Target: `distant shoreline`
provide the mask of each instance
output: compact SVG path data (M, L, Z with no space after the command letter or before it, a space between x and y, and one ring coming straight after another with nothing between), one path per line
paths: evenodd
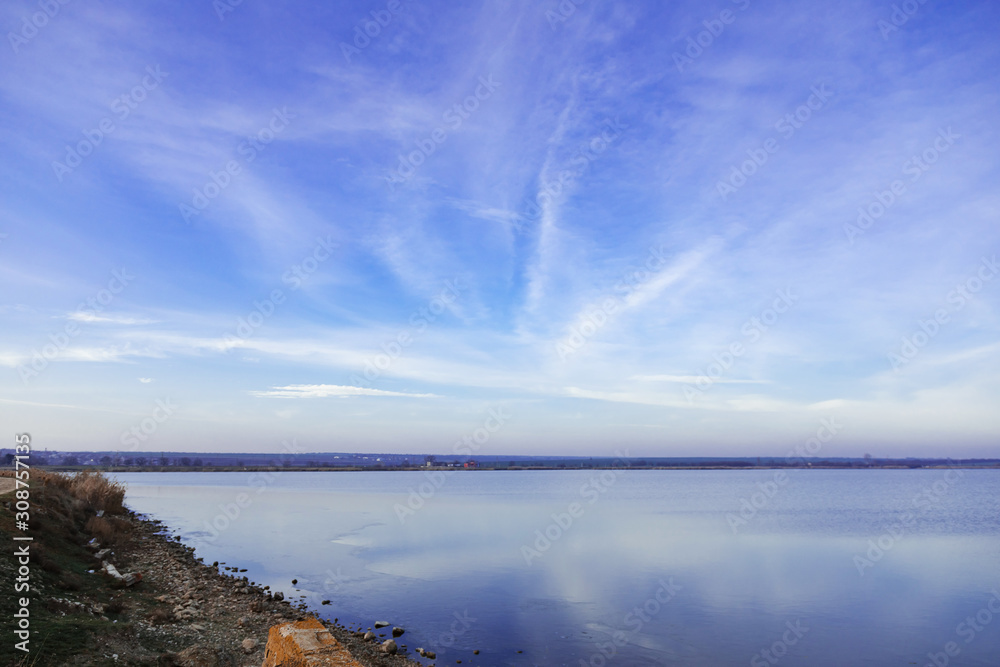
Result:
M621 469L623 466L601 465L570 466L540 466L477 467L471 468L439 466L401 467L364 467L344 466L316 467L294 466L287 467L271 466L187 466L110 466L39 466L38 469L54 472L78 472L86 470L117 474L163 472L172 473L213 472L382 472L484 472L569 471ZM628 470L678 470L682 471L731 470L753 471L768 470L899 470L972 469L1000 470L1000 461L976 464L965 463L945 464L874 464L867 466L845 465L822 463L807 465L712 466L702 465L654 466L629 465Z

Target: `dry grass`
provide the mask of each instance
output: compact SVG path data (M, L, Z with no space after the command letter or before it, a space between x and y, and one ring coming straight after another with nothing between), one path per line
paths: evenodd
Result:
M95 510L102 510L107 514L122 514L126 512L123 502L126 488L124 484L111 481L100 473L92 471L85 471L70 477L69 492Z
M102 510L107 514L126 514L123 502L126 488L123 483L113 482L97 471L85 471L72 475L49 472L35 469L29 475L33 487L40 483L47 488L64 492L79 501L85 509ZM0 477L13 477L13 471L0 471Z
M119 547L127 542L131 533L128 523L116 517L103 517L91 516L85 524L85 532L96 538L101 545L107 547Z

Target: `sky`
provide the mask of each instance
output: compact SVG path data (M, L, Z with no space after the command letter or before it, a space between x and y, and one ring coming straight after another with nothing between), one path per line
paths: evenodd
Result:
M448 453L465 438L479 455L782 456L797 447L822 456L999 456L1000 428L999 112L1000 8L993 2L762 2L429 1L120 3L44 0L0 5L0 338L0 416L8 434L29 432L35 449L220 452L322 451Z

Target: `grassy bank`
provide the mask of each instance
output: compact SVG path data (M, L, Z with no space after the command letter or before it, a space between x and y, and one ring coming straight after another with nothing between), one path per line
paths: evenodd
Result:
M31 470L29 531L16 530L14 492L7 493L1 499L5 508L0 514L0 537L6 545L29 545L30 619L30 651L27 657L13 646L16 640L6 631L0 653L6 664L57 664L84 649L99 635L114 627L92 614L66 614L58 603L42 603L45 599L73 597L92 600L101 606L109 619L117 616L128 602L129 592L111 587L101 578L88 573L95 565L93 555L84 545L94 536L109 546L118 546L128 539L123 518L127 513L123 503L125 487L109 481L99 473L85 472L73 477ZM0 561L4 581L15 582L18 565L13 556L14 547L7 547L8 557ZM0 613L4 619L13 619L20 593L0 596ZM33 537L32 542L14 542L14 535Z
M28 531L19 529L15 491L0 493L0 538L7 546L0 563L3 579L13 585L22 566L14 552L27 543L30 592L0 595L4 632L0 652L0 665L224 665L233 667L262 664L269 627L305 617L305 611L239 574L240 568L222 563L206 564L194 556L193 549L166 535L158 522L135 515L124 504L125 488L98 473L85 471L72 476L32 469ZM328 622L329 631L368 667L401 667L411 663L402 656L381 655L374 640L362 640L363 630ZM29 653L17 650L13 621L21 597L27 595L30 625ZM111 562L118 575L105 571L103 564ZM31 536L30 543L13 538Z

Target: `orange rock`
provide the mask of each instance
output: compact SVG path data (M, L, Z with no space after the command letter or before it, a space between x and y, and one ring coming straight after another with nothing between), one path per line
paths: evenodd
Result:
M269 631L263 667L362 667L316 618L312 617L302 621L272 626Z

